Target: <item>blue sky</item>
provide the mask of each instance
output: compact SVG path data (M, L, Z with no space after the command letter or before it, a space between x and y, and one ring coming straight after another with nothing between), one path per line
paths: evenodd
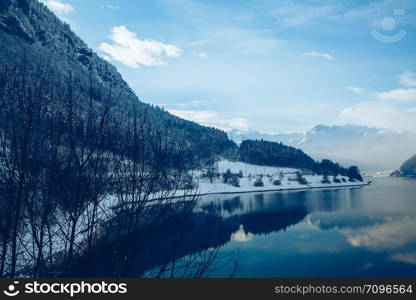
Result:
M411 0L379 1L306 1L284 0L277 1L235 0L224 1L168 0L136 1L124 0L42 0L98 53L114 64L142 101L163 106L178 116L223 129L256 130L267 133L302 132L318 124L356 124L398 130L416 130L416 2Z

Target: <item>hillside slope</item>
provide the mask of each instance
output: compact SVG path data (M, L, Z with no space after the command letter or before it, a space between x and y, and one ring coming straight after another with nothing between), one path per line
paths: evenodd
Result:
M93 95L99 95L102 90L111 90L119 110L131 111L134 104L139 111L145 112L150 124L155 128L166 133L184 155L187 161L197 163L213 156L227 156L236 151L236 145L229 140L226 133L218 129L202 126L196 123L178 118L160 108L149 105L141 102L118 72L115 67L92 51L69 27L58 18L44 5L36 0L1 0L0 5L0 64L17 65L24 69L28 77L37 78L46 71L48 75L48 83L52 86L60 86L72 76L78 85L86 91L80 94L79 102L87 102L90 84Z
M416 155L413 156L404 162L400 168L400 170L403 176L416 177Z
M246 140L241 143L239 150L239 156L242 161L247 163L265 166L285 167L301 169L318 174L325 175L343 175L360 181L364 181L357 166L352 166L348 168L343 167L339 163L335 163L328 159L324 159L320 161L316 161L300 149L285 145L281 143L265 141L263 140Z

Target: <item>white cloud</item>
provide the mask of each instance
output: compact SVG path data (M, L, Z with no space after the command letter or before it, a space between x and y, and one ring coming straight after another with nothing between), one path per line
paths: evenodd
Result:
M273 38L250 37L247 36L240 40L234 44L239 47L244 54L265 55L269 54L273 54L275 50L279 47L280 43L279 41Z
M409 71L406 71L400 75L399 76L399 82L402 86L409 87L416 87L416 76L413 72Z
M317 5L312 5L308 3L303 3L296 1L288 0L280 1L275 4L271 4L272 6L270 9L268 14L276 18L280 22L287 26L296 26L304 24L318 20L324 19L339 13L342 8L341 4L332 5L334 4L327 4L321 3Z
M365 92L366 91L362 88L354 86L346 86L345 88L350 91L356 94L361 94Z
M206 106L208 103L208 101L204 100L194 100L187 102L183 102L168 104L157 104L160 106L166 107L166 106L182 108L191 107L195 107Z
M207 53L203 52L199 52L201 53L195 53L194 55L200 58L207 58L208 57Z
M202 40L198 40L192 41L187 43L188 46L199 46L212 42L212 40L210 39L200 39Z
M233 51L237 49L239 50L239 54L256 55L275 55L277 49L282 45L282 41L278 40L274 37L268 32L252 30L246 30L234 28L221 28L221 30L218 30L214 33L213 38L215 40L219 43L223 43L225 45L231 45Z
M51 10L57 14L62 14L60 15L67 14L68 14L74 11L74 7L72 5L65 3L64 3L59 0L42 0L43 3Z
M242 131L248 131L249 129L250 123L248 119L242 118L236 118L226 121L227 126L228 125L226 129L228 130L232 129L236 129Z
M212 121L213 120L218 118L218 114L212 111L203 111L185 110L169 109L168 111L173 114L184 119L190 120L195 122L199 122L205 124Z
M168 109L169 112L181 118L199 123L206 126L210 126L218 128L223 130L227 130L236 129L242 131L248 131L250 124L249 120L244 118L240 118L226 119L222 117L217 113L213 111L203 110L188 110Z
M105 60L110 62L111 60L111 58L109 56L105 55L101 55L99 56Z
M408 89L396 89L384 92L375 93L375 97L381 100L403 101L411 101L416 100L416 89L412 89L410 88Z
M416 110L413 108L399 108L379 102L363 102L351 107L343 109L340 114L337 123L342 124L354 124L372 127L391 129L397 131L408 131L406 130L415 131L416 129Z
M392 255L392 260L416 265L416 252L412 252L408 253L399 253Z
M119 10L120 8L119 6L115 6L108 4L104 5L102 5L101 8L106 8L114 10Z
M113 27L109 37L113 42L113 44L103 43L100 44L99 49L107 54L112 59L120 62L132 68L138 68L141 66L160 66L166 64L165 58L174 58L180 56L182 52L182 50L174 45L162 43L162 42L149 39L141 40L136 36L136 34L130 31L124 26Z
M335 58L331 55L327 53L317 52L305 52L307 53L303 53L302 56L307 56L320 57L330 60L335 60Z
M416 241L416 231L411 229L416 226L416 220L408 217L403 218L403 219L386 223L355 229L346 229L342 231L346 236L349 243L355 247L363 247L374 250L395 249Z
M398 83L406 88L399 88L381 92L374 93L374 95L377 99L381 100L396 101L401 102L412 101L416 101L416 88L412 88L416 86L416 75L410 71L406 71L398 76Z
M253 16L243 15L244 16L239 16L233 17L233 20L240 21L245 21L252 20L253 18Z
M232 240L239 242L245 242L249 241L253 239L253 234L249 232L247 233L246 233L242 224L241 224L238 231L234 232L231 237Z
M376 24L379 26L379 21L392 14L392 4L390 0L372 1L365 1L357 2L356 5L352 5L347 1L332 1L330 0L322 1L279 0L281 1L262 1L268 3L261 6L266 8L265 14L274 17L276 21L286 26L302 26L317 23L321 24L324 22L334 22L343 24L347 23L366 27ZM414 1L406 1L406 14L400 17L400 21L401 25L409 25L413 26L415 24L414 15L407 12L414 11L415 5ZM378 20L373 22L370 20Z

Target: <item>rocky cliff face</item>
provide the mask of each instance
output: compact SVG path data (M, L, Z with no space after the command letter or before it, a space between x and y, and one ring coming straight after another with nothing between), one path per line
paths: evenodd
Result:
M0 5L0 44L1 50L0 63L12 63L21 61L25 58L29 65L29 69L34 71L48 65L52 71L65 78L70 72L81 80L90 80L91 74L96 83L112 86L116 91L124 93L124 99L137 102L137 98L113 65L102 59L95 53L77 36L71 30L68 24L64 23L47 9L45 5L35 0L1 0Z

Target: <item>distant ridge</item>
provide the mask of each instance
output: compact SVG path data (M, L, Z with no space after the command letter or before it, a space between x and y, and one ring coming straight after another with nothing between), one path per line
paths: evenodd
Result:
M228 132L229 136L237 143L241 143L242 139L262 139L270 141L279 142L301 149L316 159L329 158L340 162L344 164L357 164L367 171L382 171L391 170L397 168L402 162L413 154L416 147L416 135L412 132L398 132L386 129L355 125L337 125L329 126L320 124L303 133L275 134L264 134L256 131L240 132L235 130Z
M393 171L390 175L394 177L416 177L416 155L413 155L413 156L405 161L401 166L399 170L397 170Z

